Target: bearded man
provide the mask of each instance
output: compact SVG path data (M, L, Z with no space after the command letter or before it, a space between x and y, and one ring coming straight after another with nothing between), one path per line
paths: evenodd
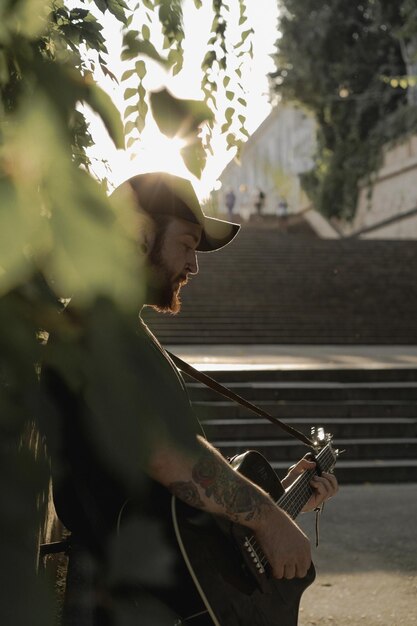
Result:
M133 349L142 368L137 380L138 392L143 399L143 415L138 415L138 420L152 424L162 416L164 425L158 438L151 443L146 471L152 480L152 492L148 499L152 507L152 515L170 517L171 493L187 505L244 527L253 534L269 562L271 575L278 579L304 578L311 567L311 552L309 540L294 521L277 505L268 493L236 471L205 438L191 407L181 375L167 354L142 320L137 331L138 341ZM204 215L190 181L163 173L150 173L136 176L123 183L114 193L133 199L141 219L140 248L145 268L145 304L163 312L178 313L180 309L179 293L189 277L198 274L197 253L213 252L229 244L237 234L240 226ZM64 401L61 388L55 399L60 408L64 404L69 415L72 445L66 445L67 464L56 480L55 500L59 516L67 527L87 546L97 548L118 524L126 495L121 493L116 479L102 471L89 442L84 443L82 422L76 426L74 415L79 412L68 395ZM159 595L186 624L202 624L191 617L208 613L185 593L185 582L175 588L162 589ZM311 479L312 495L303 510L313 510L337 492L338 486L333 474L324 473ZM290 471L283 483L286 488L304 472L315 467L315 462L303 458ZM187 434L189 446L183 447L177 444L175 434L178 430ZM177 566L177 581L190 576L182 560ZM59 381L49 378L49 388L58 389Z

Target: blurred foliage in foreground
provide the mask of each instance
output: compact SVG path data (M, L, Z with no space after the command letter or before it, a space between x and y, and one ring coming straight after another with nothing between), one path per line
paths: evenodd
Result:
M0 521L0 623L4 626L47 626L55 621L53 593L45 581L36 574L37 544L48 500L49 468L41 443L31 425L38 400L38 377L44 335L51 332L57 340L49 358L71 388L78 389L80 378L106 390L113 389L112 405L130 406L125 432L114 422L119 416L105 410L97 445L109 464L127 483L131 483L147 454L146 440L140 444L134 418L141 413L129 367L130 338L135 330L142 300L141 269L135 237L136 222L133 208L125 204L118 206L107 198L104 188L90 176L87 149L94 142L79 104L88 104L101 118L116 147L123 148L126 135L134 139L144 126L148 107L141 81L147 70L144 58L159 61L176 73L182 69L182 1L146 0L131 8L122 0L93 0L94 15L83 0L66 4L61 0L5 0L0 3L0 467L2 502ZM152 104L157 122L164 131L174 135L178 127L186 128L190 146L184 157L189 168L199 176L204 165L205 148L199 136L202 121L214 122L208 104L214 102L218 82L228 86L224 2L213 2L214 19L208 53L203 61L203 102L179 100L164 91L153 96ZM107 94L97 86L92 74L97 65L108 75L106 44L97 14L110 12L124 29L124 58L135 64L123 80L133 81L124 98L137 98L125 111L125 124ZM148 528L149 550L160 552L149 571L148 553L142 554L143 568L156 577L163 576L166 561L159 536L153 537ZM152 43L146 20L159 19L168 57L162 58ZM58 301L76 295L82 324L58 313ZM244 31L245 7L243 0L238 0L242 32L241 54L252 53L243 44L249 45L251 29ZM231 133L235 111L231 106L223 129L231 146L239 140ZM146 19L140 30L129 30L139 7L146 10ZM117 455L109 444L116 429L123 442ZM88 353L80 349L80 337L87 338L93 348ZM95 394L98 415L102 407L100 392ZM154 609L163 613L151 623L164 623L164 609ZM121 612L120 623L127 623ZM116 610L114 624L119 623Z
M354 0L347 2L343 0L278 0L281 9L280 32L275 59L278 67L272 78L273 87L285 100L299 102L312 112L317 122L318 146L315 169L304 176L303 183L316 208L328 217L352 219L356 206L359 180L372 174L380 164L382 146L409 133L417 131L417 6L414 0Z

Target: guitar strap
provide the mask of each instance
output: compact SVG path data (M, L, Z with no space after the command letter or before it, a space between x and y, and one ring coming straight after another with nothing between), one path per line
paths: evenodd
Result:
M262 417L277 425L289 434L315 450L316 447L313 441L301 432L291 426L272 416L268 413L229 389L206 374L198 370L172 353L168 352L169 356L177 367L181 371L210 388L225 397L241 405Z

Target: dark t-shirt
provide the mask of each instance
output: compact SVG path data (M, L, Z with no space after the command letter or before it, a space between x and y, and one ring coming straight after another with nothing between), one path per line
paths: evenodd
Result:
M182 377L166 353L146 326L142 322L129 341L126 353L130 383L134 382L134 393L125 398L120 390L121 374L115 370L113 385L109 384L100 367L93 370L85 367L76 375L81 377L75 392L70 378L62 369L51 365L52 360L46 358L42 373L42 400L39 418L51 458L55 507L59 517L66 527L91 549L100 551L110 533L116 526L120 512L125 502L145 493L147 497L140 500L153 506L153 514L159 515L166 505L167 490L148 479L146 473L146 456L152 446L157 444L158 436L165 436L191 449L195 444L196 434L202 434L202 430L192 410ZM88 337L81 340L87 363L91 352Z

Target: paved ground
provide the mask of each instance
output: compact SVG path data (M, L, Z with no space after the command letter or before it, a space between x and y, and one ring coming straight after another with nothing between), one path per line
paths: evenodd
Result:
M417 484L391 485L366 485L344 486L336 498L328 503L321 520L320 547L313 550L317 574L316 582L303 594L300 615L299 626L417 626ZM314 514L304 514L299 520L300 524L314 542Z

